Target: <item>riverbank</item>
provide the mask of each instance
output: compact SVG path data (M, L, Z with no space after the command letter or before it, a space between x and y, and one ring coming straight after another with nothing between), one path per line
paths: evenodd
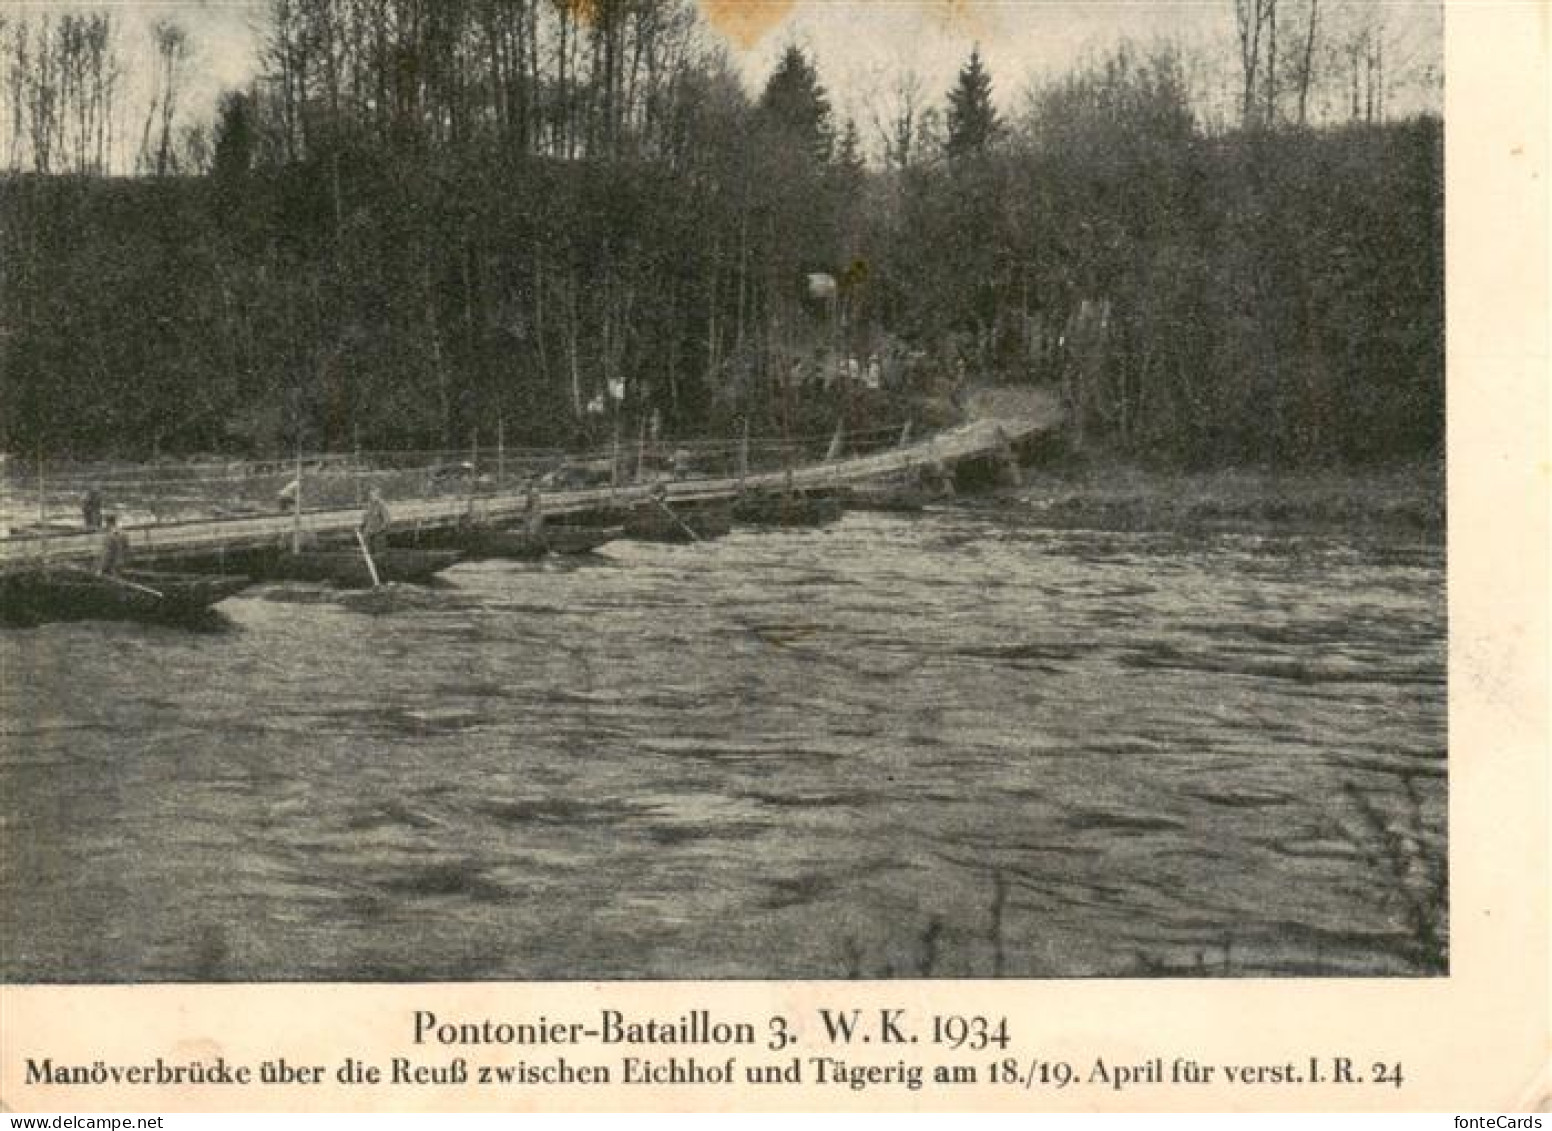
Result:
M1444 467L1426 462L1382 469L1274 472L1256 469L1230 469L1200 472L1166 471L1113 462L1049 469L1026 469L1026 485L1014 493L1037 523L1064 529L1247 531L1370 533L1442 542L1446 526Z

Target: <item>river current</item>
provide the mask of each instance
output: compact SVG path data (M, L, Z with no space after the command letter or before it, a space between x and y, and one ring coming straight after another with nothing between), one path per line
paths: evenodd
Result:
M1041 529L1011 505L947 507L911 517L856 513L823 530L751 532L691 547L618 542L586 560L458 565L439 586L369 599L301 585L259 587L228 601L210 630L89 623L0 630L0 978L12 982L521 979L1413 975L1445 968L1445 621L1442 549L1329 536L1131 534Z

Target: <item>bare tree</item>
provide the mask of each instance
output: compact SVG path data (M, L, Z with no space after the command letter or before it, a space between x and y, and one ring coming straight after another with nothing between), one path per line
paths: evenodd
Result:
M886 164L898 169L908 168L917 156L926 98L924 81L914 69L908 67L898 72L883 95L868 100L867 108L870 120L879 141Z
M81 174L106 172L109 158L113 94L120 75L120 66L114 47L114 24L110 13L64 13L53 26L53 34L40 40L32 69L36 82L53 81L52 109L49 125L53 133L46 147L48 159L58 170Z
M1319 20L1319 0L1308 0L1303 50L1298 75L1298 105L1297 120L1300 127L1307 125L1308 115L1309 97L1314 71L1315 50Z
M172 19L160 19L152 28L152 39L155 52L152 92L143 129L139 162L141 168L161 177L173 171L175 163L175 137L173 129L185 70L190 54L190 42L184 28Z
M3 27L4 34L0 36L0 63L3 67L3 82L4 114L7 124L5 151L6 167L13 172L19 171L22 161L23 144L26 126L26 90L28 25L23 21L9 21Z
M1264 122L1270 127L1277 124L1278 87L1277 82L1277 54L1278 50L1277 37L1277 0L1261 0L1264 6L1267 38L1265 58L1265 69L1266 73Z
M1385 120L1390 82L1387 63L1391 34L1384 5L1376 0L1335 0L1326 7L1322 25L1331 100L1330 111L1353 121L1377 122ZM1311 83L1312 91L1321 87L1318 61L1313 64L1317 72Z
M1273 0L1234 0L1239 43L1242 83L1241 116L1243 125L1250 125L1254 117L1258 79L1262 64L1262 34L1267 20L1267 7Z
M46 174L51 172L58 106L58 85L55 54L52 48L52 20L45 14L35 27L36 46L31 56L19 55L18 60L26 82L26 99L29 135L35 171Z

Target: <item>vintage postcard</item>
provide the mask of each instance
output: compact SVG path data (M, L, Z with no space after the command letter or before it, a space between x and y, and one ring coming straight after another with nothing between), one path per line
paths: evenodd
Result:
M8 1111L794 1109L1548 1111L1548 11L1544 5L1413 0L117 0L0 0L0 1101Z

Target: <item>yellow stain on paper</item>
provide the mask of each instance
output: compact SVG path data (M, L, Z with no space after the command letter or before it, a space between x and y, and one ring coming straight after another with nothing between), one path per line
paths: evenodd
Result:
M748 50L791 15L798 5L796 0L699 0L700 9L708 22L741 49ZM891 11L906 15L917 15L947 28L980 34L989 28L985 17L986 0L850 0L850 5L858 9L887 6ZM815 4L836 4L842 0L814 0Z
M795 6L795 0L701 0L702 11L709 23L740 48L749 49L756 45L763 36L783 21Z

